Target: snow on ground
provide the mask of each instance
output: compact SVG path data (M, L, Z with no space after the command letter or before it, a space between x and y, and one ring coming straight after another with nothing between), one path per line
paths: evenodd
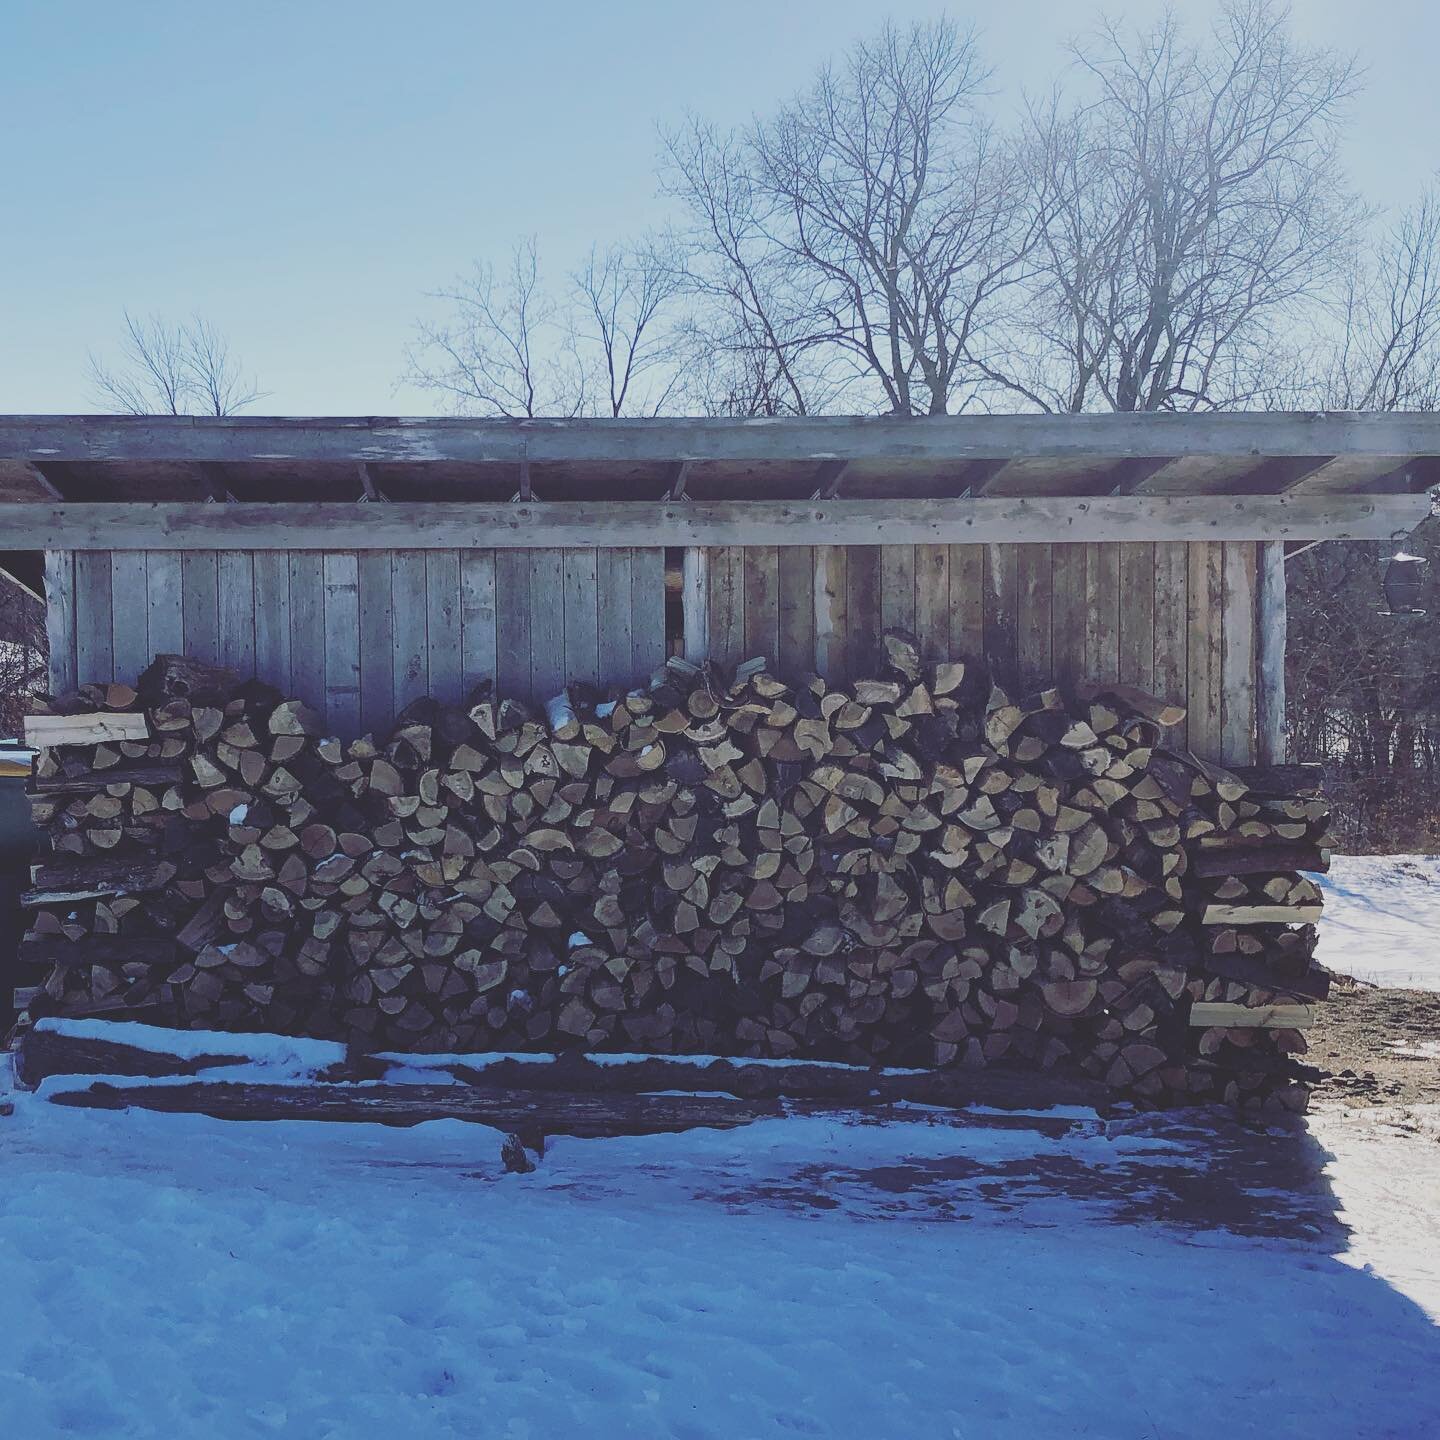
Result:
M1030 1130L945 1127L917 1109L913 1122L880 1125L791 1118L728 1131L605 1141L555 1140L534 1175L503 1174L496 1131L445 1121L410 1130L72 1110L23 1093L0 1127L0 1384L7 1434L47 1437L490 1437L950 1437L1356 1437L1440 1434L1440 1301L1434 1204L1411 1203L1409 1236L1347 1237L1387 1165L1392 1188L1406 1180L1383 1127L1332 1160L1303 1132L1258 1135L1214 1117L1135 1118L1107 1138L1094 1123L1058 1140Z
M1320 923L1317 957L1329 969L1383 986L1440 990L1440 856L1336 856L1332 857L1330 873L1314 876L1324 891L1324 914Z

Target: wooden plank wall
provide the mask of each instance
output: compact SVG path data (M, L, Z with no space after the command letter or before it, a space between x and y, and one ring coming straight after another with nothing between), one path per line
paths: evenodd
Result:
M341 734L384 728L407 702L424 694L459 701L479 680L494 676L499 694L543 701L569 680L619 684L642 679L666 657L663 550L613 549L180 552L52 552L47 559L53 683L59 690L90 679L133 679L156 652L181 651L263 677L326 713ZM1257 546L1252 542L1126 542L1122 543L714 548L704 552L703 584L709 655L726 665L763 654L784 674L818 673L838 680L873 670L875 639L889 625L914 631L927 658L985 656L999 679L1020 691L1083 676L1138 685L1188 706L1185 739L1202 756L1239 764L1255 758Z
M914 632L927 658L985 656L1000 681L1021 691L1085 677L1135 685L1187 705L1190 715L1176 737L1205 757L1237 764L1254 760L1256 716L1255 664L1256 545L1252 542L1127 542L1059 544L713 548L705 552L709 655L726 665L763 654L785 674L813 672L838 680L865 673L874 667L874 638L893 625Z
M663 549L510 550L49 552L48 567L52 687L60 691L91 680L133 680L157 653L184 653L253 674L316 707L342 736L388 728L398 710L421 695L458 703L483 679L495 679L498 693L541 703L572 680L601 684L641 683L666 657Z

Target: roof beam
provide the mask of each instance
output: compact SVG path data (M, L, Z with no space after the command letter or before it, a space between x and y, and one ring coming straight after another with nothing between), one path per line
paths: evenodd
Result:
M1010 459L990 459L973 463L966 475L967 483L966 495L970 498L979 498L989 493L1011 465Z
M0 504L0 548L63 550L577 547L958 543L1035 541L1391 539L1405 534L1430 513L1429 496L1422 494L1279 496L996 497L979 499L786 501L415 503L142 504L126 503Z
M677 500L686 498L686 489L692 461L673 462L667 473L667 486L666 499Z
M227 503L234 502L236 498L226 483L227 476L224 467L214 462L200 462L197 467L198 476L206 500L213 503Z
M1328 457L1325 462L1294 478L1284 489L1296 492L1364 493L1377 490L1422 490L1440 483L1440 469L1434 456L1397 457L1345 455Z
M1108 493L1114 496L1126 496L1135 494L1152 477L1170 463L1169 457L1132 457L1120 462L1107 478L1110 485Z
M811 497L812 500L830 500L837 497L845 474L849 467L850 461L832 459L822 462L816 473L816 485Z
M23 467L30 479L46 494L55 499L63 500L64 496L42 465L34 462L26 462Z
M869 460L952 461L1001 457L1085 460L1197 456L1248 457L1346 455L1440 455L1440 414L1238 413L971 415L948 417L803 417L759 419L480 420L442 417L313 419L248 417L0 416L0 458L38 463L160 460L276 464L310 461L366 463L516 463L524 452L535 462L612 460L669 464L683 460L784 461Z
M358 476L362 486L362 500L368 502L386 502L387 498L375 482L370 466L362 462L357 467Z

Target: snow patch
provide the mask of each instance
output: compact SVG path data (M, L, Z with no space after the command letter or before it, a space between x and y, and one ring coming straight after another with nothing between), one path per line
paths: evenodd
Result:
M1440 991L1440 856L1416 855L1368 856L1332 856L1329 874L1313 874L1324 895L1324 911L1318 926L1317 960L1338 973L1381 986Z

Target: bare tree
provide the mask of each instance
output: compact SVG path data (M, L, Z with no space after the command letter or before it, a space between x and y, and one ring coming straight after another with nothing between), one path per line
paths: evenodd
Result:
M823 408L837 387L816 353L810 309L803 291L793 287L785 253L772 237L775 204L750 178L747 153L740 137L723 135L713 126L692 116L683 127L663 135L661 188L684 204L688 221L676 232L686 288L696 303L688 325L689 352L707 375L708 409L727 414L806 414Z
M421 388L439 392L455 412L527 419L543 414L567 416L582 413L585 401L584 376L567 344L568 331L556 302L542 286L536 241L533 236L515 245L507 267L498 274L493 264L476 262L469 274L432 296L452 307L444 321L419 325L417 343L410 348L407 379Z
M409 354L408 380L443 395L455 412L531 418L541 415L655 414L678 394L684 377L678 362L672 312L679 288L678 272L657 243L595 247L558 293L543 282L534 237L515 246L508 267L499 274L491 264L477 263L469 275L434 296L451 307L442 322L422 324Z
M1357 79L1351 62L1328 51L1299 47L1288 34L1286 9L1270 0L1231 0L1204 45L1190 44L1172 12L1147 32L1131 37L1110 24L1071 48L1077 69L1094 94L1076 104L1060 94L1030 108L1028 123L1033 212L1042 227L1039 273L1015 347L988 371L1011 393L1046 409L1064 411L1185 409L1263 403L1275 351L1310 306L1321 303L1351 248L1361 212L1342 182L1336 154L1337 130Z
M1304 344L1303 380L1290 404L1349 410L1432 410L1440 407L1440 197L1432 187L1417 203L1376 234L1365 233L1345 273L1335 317Z
M675 265L660 248L651 246L592 248L585 264L572 277L576 307L572 352L579 357L581 365L599 372L598 379L585 387L592 396L603 391L607 414L614 417L627 413L660 414L683 387L684 373L677 365L679 337L668 323L668 309L677 296L683 283Z
M981 378L972 356L987 349L1001 294L1021 277L1031 241L1015 157L978 113L977 102L986 79L973 37L945 20L901 30L887 25L875 40L856 45L839 65L822 68L812 88L737 136L725 137L697 121L665 138L664 187L687 205L691 271L698 292L718 304L732 344L761 354L750 370L773 375L791 410L804 411L867 395L895 414L942 414L966 402L968 387Z
M226 338L208 321L198 316L176 325L155 316L143 320L126 311L119 361L110 367L91 354L88 373L98 403L127 414L198 414L223 416L236 413L263 397L253 378L247 378L233 356Z

